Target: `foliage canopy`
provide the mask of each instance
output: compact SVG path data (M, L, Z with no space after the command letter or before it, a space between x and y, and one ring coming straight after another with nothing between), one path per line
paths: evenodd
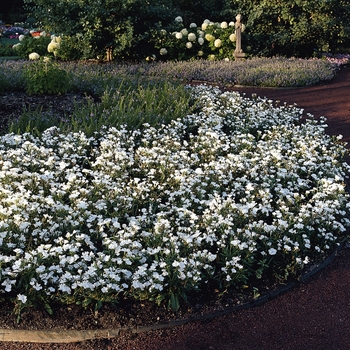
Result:
M112 48L115 57L123 59L138 58L143 58L151 54L150 33L153 29L166 26L177 16L182 16L187 23L194 22L200 25L203 20L207 18L213 21L232 21L238 13L242 13L247 29L247 37L244 44L251 47L251 51L254 55L267 56L280 55L306 57L318 55L325 51L335 52L350 47L350 3L346 0L312 0L308 1L298 0L249 0L245 1L205 0L198 2L190 2L182 0L65 0L24 0L27 8L47 30L73 38L79 48L83 47L83 57L95 57L104 53L107 48Z

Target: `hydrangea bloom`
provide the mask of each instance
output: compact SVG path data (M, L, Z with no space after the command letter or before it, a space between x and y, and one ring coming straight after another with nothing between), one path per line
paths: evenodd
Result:
M41 57L40 56L38 53L32 52L34 53L29 54L29 59L32 60L37 60Z
M222 46L222 42L221 39L217 39L214 41L214 45L216 48L220 48Z
M189 33L188 36L188 41L192 42L196 40L196 35L193 33Z

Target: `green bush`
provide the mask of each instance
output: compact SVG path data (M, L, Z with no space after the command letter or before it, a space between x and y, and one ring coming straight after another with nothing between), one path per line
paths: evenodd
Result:
M187 114L191 113L195 106L190 93L182 84L177 84L166 82L160 82L150 81L150 83L142 83L141 81L137 87L132 87L127 81L123 81L117 89L107 89L100 98L100 102L96 104L94 100L89 100L85 107L77 106L70 117L70 121L64 125L61 125L61 130L70 130L78 132L83 129L87 135L91 136L100 131L103 126L113 127L114 126L120 127L124 125L131 129L141 129L144 124L154 127L158 127L163 124L167 124L174 120L181 119Z
M39 36L37 37L33 37L30 35L26 35L20 42L14 46L14 49L17 55L22 57L28 59L29 54L33 53L34 52L38 53L41 56L48 55L47 47L51 40L50 36L44 35Z
M56 57L62 60L67 61L74 60L78 60L85 56L86 56L86 49L87 49L86 45L80 36L69 36L65 35L67 36L61 36L60 46L59 49L56 54Z
M50 61L37 61L28 65L25 71L25 78L26 92L31 95L34 94L62 94L66 93L70 90L71 84L71 79L69 74L64 69L60 68L58 64Z
M12 49L12 47L13 46L9 45L0 44L0 57L9 56L13 56L17 53Z

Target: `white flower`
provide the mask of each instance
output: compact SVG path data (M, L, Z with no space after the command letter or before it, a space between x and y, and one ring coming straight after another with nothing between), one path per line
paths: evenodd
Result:
M235 26L235 22L234 21L230 21L229 24L230 27L234 27Z
M214 41L214 45L216 48L220 48L222 46L222 42L221 39L217 39Z
M152 54L151 56L147 56L145 59L146 61L151 62L156 60L156 55Z
M185 36L189 35L188 34L188 30L185 28L184 27L181 31L181 33Z
M23 303L24 305L27 301L27 296L26 296L22 294L18 294L17 297L17 299Z
M49 53L56 53L59 48L60 48L60 44L55 41L51 41L48 45L47 50Z
M37 60L41 57L40 56L38 53L32 52L34 53L29 54L29 59L32 60Z
M183 34L181 32L177 32L176 31L175 36L177 39L182 39L183 38Z
M5 286L5 290L6 292L10 292L12 289L12 284L13 286L16 282L16 280L11 280L7 278L1 285Z
M272 255L276 255L277 251L276 249L272 248L271 247L268 251L269 255L274 256Z
M193 33L189 33L188 36L188 40L192 42L196 40L196 35Z
M187 42L186 44L186 48L191 49L192 47L193 46L191 42Z
M193 23L190 24L190 28L197 28L197 27L196 23L191 22Z
M228 28L228 26L227 22L223 21L224 22L221 22L220 26L223 30L224 29Z
M204 43L204 39L201 37L198 38L198 43L201 45L205 44Z
M205 31L208 27L208 23L206 23L204 22L201 26L202 31Z
M166 48L161 48L159 52L160 52L160 55L164 56L162 55L167 55L168 52Z
M21 41L25 38L25 35L22 34L21 36L20 34L18 38L20 42Z
M205 39L208 41L212 41L216 39L215 38L211 33L210 35L209 33L205 35Z
M231 42L236 42L236 34L234 33L230 35L229 38Z
M175 22L180 23L184 22L183 21L182 17L181 16L177 16L175 19Z

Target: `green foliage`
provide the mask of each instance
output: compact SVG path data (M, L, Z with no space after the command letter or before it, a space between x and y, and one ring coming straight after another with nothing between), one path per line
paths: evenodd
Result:
M207 18L215 22L234 21L237 14L241 13L248 32L243 37L242 47L245 53L250 46L253 55L266 56L278 55L308 57L319 55L324 51L337 52L339 47L350 47L350 2L343 0L316 0L306 1L278 0L244 1L204 0L200 2L191 2L183 0L151 0L146 3L140 0L74 0L68 1L44 0L23 0L32 13L44 26L50 32L62 34L70 38L65 51L62 55L64 59L87 58L105 58L107 48L113 52L113 57L119 60L132 59L144 59L152 54L158 39L153 35L161 28L167 28L176 16L183 16L187 26L192 22L200 24ZM175 52L178 48L174 42L169 51ZM189 56L185 53L178 54L178 59ZM160 35L159 40L165 40Z
M17 120L13 120L10 128L10 132L21 133L29 132L39 136L47 128L54 126L59 126L62 132L74 131L78 132L83 130L86 134L91 136L100 131L103 126L108 127L126 125L131 129L141 128L144 123L157 127L161 124L166 124L173 120L180 118L191 112L194 107L189 93L183 85L176 84L176 85L165 82L159 83L141 84L134 90L128 82L123 82L117 90L108 90L101 97L100 103L91 98L87 98L85 105L76 103L74 109L70 115L65 117L63 121L49 112L43 113L41 107L34 111L25 111Z
M20 134L29 132L34 135L39 136L47 129L54 126L59 125L60 119L55 116L51 111L44 113L40 107L35 110L30 109L25 111L16 119L10 121L9 126L9 132Z
M181 118L191 111L192 105L190 95L183 85L161 82L157 83L153 81L145 84L140 84L136 89L131 87L128 83L122 82L118 89L106 90L101 97L101 101L97 103L90 99L86 107L75 108L75 110L69 118L71 119L60 129L76 131L84 130L85 134L92 135L100 130L102 126L117 126L126 125L132 129L141 128L144 123L148 124L152 126L158 126L162 124L166 124L173 120Z
M65 61L74 60L78 60L86 56L86 45L82 39L82 37L78 35L72 36L67 35L65 36L61 36L60 46L58 50L57 49L56 57L60 59Z
M253 1L237 2L238 9L244 16L250 36L250 42L255 54L270 56L278 54L287 56L310 57L325 51L335 52L339 45L349 41L350 19L350 4L348 1L328 0L296 1L286 0L264 0L259 2Z
M9 56L15 56L16 54L12 48L11 46L8 46L0 44L0 57Z
M174 7L178 9L177 15L180 15L189 20L198 23L200 23L207 18L211 18L215 21L221 21L228 18L231 13L232 3L224 0L205 0L193 2L185 0L173 0ZM234 19L235 15L231 15L230 21Z
M25 0L25 2L31 10L44 25L47 30L51 32L55 32L70 36L80 36L83 40L85 45L84 58L96 58L96 56L104 54L107 48L113 48L118 53L131 47L133 41L134 25L131 20L136 21L137 15L142 7L142 3L138 0L94 0L61 2L53 0Z
M34 52L38 53L41 56L48 55L47 47L51 40L50 36L46 35L41 35L37 37L33 37L30 35L25 35L23 39L17 44L15 45L14 50L15 53L23 58L28 59L29 54L33 53Z
M0 38L0 57L9 56L15 56L16 54L16 53L12 48L12 46L13 44L19 42L16 40L4 38Z
M193 102L182 82L191 80L212 81L225 85L234 82L243 85L268 86L299 86L312 85L332 78L335 73L334 65L325 60L305 60L278 58L255 58L243 62L207 61L201 60L186 62L164 62L132 65L110 64L45 63L40 61L30 63L14 62L0 65L0 86L5 91L18 90L18 86L27 85L28 79L32 85L32 93L42 93L52 81L51 77L63 76L70 77L69 82L70 90L80 95L87 95L83 103L76 102L71 112L64 116L53 110L45 111L41 108L24 111L18 119L12 121L11 132L19 133L30 132L40 135L43 131L52 126L59 126L62 131L83 131L90 136L99 131L103 125L112 126L126 125L131 129L141 128L146 123L156 127L191 113L197 107ZM48 72L58 69L58 74L43 74L47 67ZM19 72L25 71L24 78L15 75ZM178 82L173 82L173 76L178 77ZM31 77L28 76L27 70L31 70ZM42 87L42 80L47 84ZM11 85L12 80L15 85Z
M29 94L63 94L68 92L71 84L71 80L69 75L66 70L59 67L58 64L48 61L39 61L29 64L25 72L26 92Z

